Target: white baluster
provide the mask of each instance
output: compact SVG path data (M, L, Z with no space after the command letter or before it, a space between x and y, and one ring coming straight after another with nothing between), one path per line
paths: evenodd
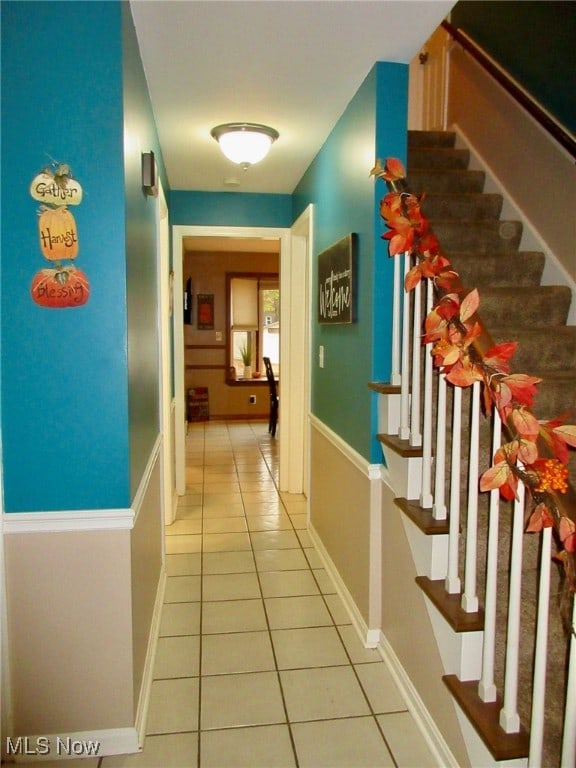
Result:
M496 613L497 591L499 516L499 489L493 489L490 493L486 579L485 611L482 674L478 689L479 697L485 702L495 702L497 697L497 691L494 679L495 642L496 630ZM501 419L499 413L495 407L494 413L492 440L492 458L501 446Z
M530 743L528 763L529 768L541 768L542 756L544 729L546 681L546 667L548 643L550 588L551 553L551 540L552 530L549 526L542 530L542 546L540 560L540 569L538 607L536 626L536 639L533 684L533 696L530 735Z
M410 377L409 370L410 323L411 313L411 295L405 291L403 301L402 337L401 358L401 387L400 420L399 437L403 440L408 440L410 435L409 414ZM405 251L404 258L404 278L408 274L410 267L410 253Z
M420 506L425 509L430 509L433 505L433 498L431 484L432 454L432 393L433 361L431 353L432 344L428 342L425 346L424 369L424 398L423 421L423 439L422 474ZM430 311L433 304L433 284L431 280L426 280L426 316Z
M445 464L446 442L446 380L444 374L440 374L438 380L437 415L436 423L437 427L436 445L433 517L439 520L444 520L447 516L447 511L445 501Z
M575 598L573 604L572 627L572 633L570 639L570 647L566 699L566 706L564 722L564 728L561 765L566 766L576 765L576 639L575 635L576 631L576 600Z
M402 300L400 281L400 256L393 258L393 306L392 329L392 355L391 384L398 386L401 384L400 357L400 343L401 330L400 315Z
M467 507L465 573L464 584L464 589L461 606L465 612L478 612L477 581L477 520L478 516L479 448L480 393L480 382L475 382L472 386L472 406L470 436L469 486Z
M448 567L445 585L448 594L459 594L461 587L461 581L459 577L459 550L460 528L460 485L462 401L462 389L454 386L453 391L452 449L451 456L450 516L449 524Z
M506 733L517 733L520 729L520 721L517 708L520 624L523 537L524 519L524 505L525 491L524 484L520 483L518 487L517 498L514 504L512 523L512 549L510 567L510 577L509 600L505 667L504 694L504 702L500 714L500 725Z
M412 291L414 295L413 302L413 324L412 329L413 333L412 348L412 374L410 435L409 441L411 446L422 446L421 423L420 409L421 405L420 399L421 379L422 328L421 283L420 281Z

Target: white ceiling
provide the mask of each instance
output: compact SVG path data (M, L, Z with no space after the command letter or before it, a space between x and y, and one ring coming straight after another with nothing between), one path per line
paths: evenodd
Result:
M450 0L131 0L132 12L170 186L174 190L234 191L290 194L376 61L409 63L455 3ZM265 161L244 171L224 158L209 131L216 125L227 122L254 122L270 125L281 133ZM230 186L225 180L239 180L239 185Z

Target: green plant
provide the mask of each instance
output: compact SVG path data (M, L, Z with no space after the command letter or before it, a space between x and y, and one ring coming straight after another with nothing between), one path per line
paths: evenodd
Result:
M240 348L240 353L244 366L251 366L252 356L252 349L250 340L246 341Z

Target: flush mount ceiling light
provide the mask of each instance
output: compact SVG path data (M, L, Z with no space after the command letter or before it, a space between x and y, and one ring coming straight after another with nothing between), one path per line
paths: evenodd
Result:
M250 166L261 161L267 154L273 142L279 137L279 133L274 129L264 125L245 123L229 123L216 126L211 132L211 136L218 142L223 153L228 159L246 169Z

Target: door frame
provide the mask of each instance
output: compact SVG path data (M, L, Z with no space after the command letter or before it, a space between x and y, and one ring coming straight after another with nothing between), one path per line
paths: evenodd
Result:
M245 238L278 238L280 243L281 329L280 353L282 426L279 431L280 463L279 470L279 491L295 493L303 491L304 471L300 471L299 483L295 483L291 468L298 464L298 453L302 461L302 442L296 436L308 415L303 413L304 403L309 401L309 376L305 380L306 395L297 397L299 405L293 399L292 380L299 380L307 366L302 361L308 358L308 350L303 348L303 338L301 332L292 326L302 324L297 310L306 299L295 277L298 271L291 268L292 255L291 230L287 228L263 227L246 227L191 225L173 225L172 230L173 263L175 295L180 296L180 288L183 284L183 242L185 237L227 237L240 239ZM174 304L173 321L174 355L176 485L180 496L185 492L185 389L184 335L182 302L177 300ZM287 383L282 387L282 381Z

